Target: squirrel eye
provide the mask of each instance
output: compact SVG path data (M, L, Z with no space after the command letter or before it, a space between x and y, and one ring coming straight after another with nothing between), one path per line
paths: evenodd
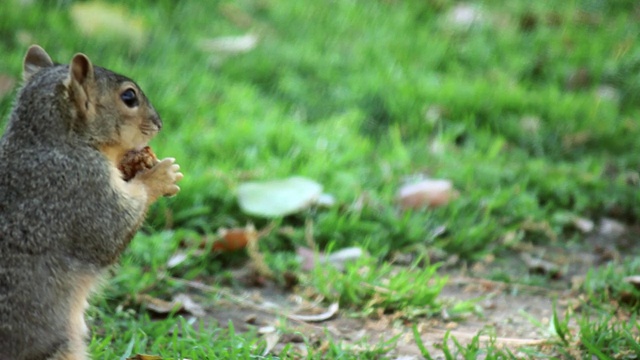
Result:
M132 108L138 106L139 104L138 98L136 92L131 88L129 88L123 92L120 96L120 97L127 107Z

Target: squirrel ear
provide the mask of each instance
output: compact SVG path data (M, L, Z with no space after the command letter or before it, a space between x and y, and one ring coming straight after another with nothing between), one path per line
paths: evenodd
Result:
M70 67L70 76L72 80L76 81L81 84L83 84L89 81L93 81L94 75L93 66L91 62L87 56L81 53L77 53L72 59Z
M66 83L70 91L71 99L75 102L78 112L87 118L91 109L92 94L94 93L95 84L94 71L92 63L86 55L79 53L71 59L69 74Z
M33 75L43 68L54 66L54 64L50 57L43 48L37 45L33 45L29 47L29 48L25 56L23 64L23 80L26 81L30 79Z

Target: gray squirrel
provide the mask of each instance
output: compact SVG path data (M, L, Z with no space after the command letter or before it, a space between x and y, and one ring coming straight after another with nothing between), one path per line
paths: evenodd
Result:
M128 78L92 64L85 54L76 54L68 65L55 64L41 47L34 45L27 50L23 66L23 84L14 103L6 129L0 141L0 359L25 360L73 360L88 359L85 342L87 333L84 317L87 299L98 283L104 270L116 262L143 222L148 207L160 197L176 195L180 189L176 184L183 176L173 158L162 159L151 168L138 173L126 182L117 168L125 153L145 146L160 130L162 123L157 113L137 84Z

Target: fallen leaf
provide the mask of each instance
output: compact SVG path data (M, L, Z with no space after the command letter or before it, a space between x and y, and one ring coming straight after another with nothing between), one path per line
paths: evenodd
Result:
M296 253L300 262L302 269L308 271L314 268L316 264L316 258L316 254L313 250L306 247L299 247L296 249ZM323 254L319 253L317 256L324 256Z
M520 119L520 126L523 132L534 135L538 134L540 130L542 122L540 118L536 116L525 116Z
M455 198L457 195L453 188L451 181L438 179L426 179L402 186L398 192L397 200L403 209L418 209L428 207L436 207L445 205Z
M249 182L238 185L238 198L241 209L246 213L256 216L271 218L281 217L299 212L313 205L318 199L322 193L322 186L315 181L302 177L292 177L285 179L260 182Z
M222 228L218 230L219 240L213 243L212 249L222 251L233 251L245 248L249 240L249 238L254 232L255 234L255 229L243 228L232 228L230 229Z
M616 103L619 103L621 99L621 91L614 87L605 85L600 85L596 90L596 97L599 99L609 101Z
M319 322L327 320L334 316L338 312L339 308L339 303L332 303L325 312L319 314L313 315L304 315L292 314L287 317L300 321L311 322Z
M173 298L173 302L181 304L183 310L197 317L203 317L206 313L200 304L196 303L192 298L185 294L178 294Z
M575 228L586 234L592 232L595 227L595 225L593 221L589 219L580 217L576 217L574 218L573 219L573 224Z
M330 264L334 266L339 270L343 270L346 264L351 261L354 261L360 258L365 254L361 247L352 247L339 250L331 254L317 253L311 249L304 247L299 247L295 250L300 260L302 269L308 271L312 269L316 266L316 262L320 264Z
M358 247L349 247L334 252L326 256L322 262L331 264L340 270L344 269L346 263L357 260L363 256L364 252L362 248Z
M451 9L447 16L448 23L452 25L457 27L466 28L476 24L480 23L484 20L484 16L477 6L470 4L461 3L457 5Z
M178 252L173 255L170 258L167 262L167 267L171 269L177 266L183 262L188 258L187 254L183 252Z
M521 254L521 258L525 263L530 273L538 274L547 275L555 279L559 278L562 276L560 268L557 264L551 262L543 259L534 258L530 255L526 253Z
M599 229L599 234L611 238L615 238L621 236L627 232L627 227L622 223L612 219L604 218L600 220Z
M90 2L75 3L70 9L73 22L82 34L91 37L113 38L128 41L136 48L140 48L146 40L147 35L141 18L132 15L131 11L121 6L96 1Z
M336 201L333 195L329 194L323 193L317 199L315 204L320 207L326 208L330 208L334 206L336 202Z
M154 355L138 354L134 356L126 359L129 360L162 360L162 357L160 356Z
M8 75L2 74L0 74L0 99L7 95L8 94L12 91L16 84L16 80L12 77Z
M591 73L589 69L584 67L576 69L570 73L565 81L565 87L569 90L577 90L589 87L593 81Z
M267 334L276 332L276 328L274 326L268 325L270 326L264 326L259 328L258 331L259 334Z
M264 338L266 342L266 345L264 350L262 354L263 357L269 354L274 348L278 343L280 340L280 334L274 329L275 330L264 335Z
M200 46L203 50L216 53L233 54L245 53L250 51L255 48L259 40L257 36L253 34L248 34L240 36L223 36L208 40L201 41Z
M201 306L195 302L186 294L178 294L170 301L162 300L146 294L141 294L137 296L137 302L144 304L147 309L157 314L164 315L172 313L187 313L199 317L205 316L205 312Z
M168 301L156 298L146 294L142 294L137 296L137 302L144 304L147 309L160 314L167 314L173 311L179 309L176 309L177 305L173 302Z
M628 276L624 278L623 277L623 281L628 283L632 285L637 289L640 290L640 275L635 275L631 276Z

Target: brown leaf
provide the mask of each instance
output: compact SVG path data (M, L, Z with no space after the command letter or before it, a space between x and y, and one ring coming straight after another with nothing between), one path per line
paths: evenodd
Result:
M11 92L16 84L16 80L12 77L4 74L0 74L0 99Z
M599 227L599 234L605 237L610 238L616 238L621 236L628 232L628 229L626 225L616 220L606 218L602 218L600 222Z
M538 274L547 275L555 279L559 278L562 276L560 268L557 264L551 262L543 259L533 258L530 254L524 253L520 255L522 259L525 263L530 273Z
M459 4L451 9L447 15L447 19L449 24L455 27L463 28L467 28L472 25L479 24L483 22L485 17L478 7L472 4L466 4L462 3L464 4Z
M316 254L313 250L306 247L299 247L295 250L297 255L300 260L302 269L308 271L314 268L316 263L315 258ZM325 256L322 254L318 254L318 256Z
M314 315L299 315L295 314L289 315L289 318L302 321L309 322L319 322L327 320L334 316L338 312L339 308L339 303L332 303L327 309L327 310L322 313Z
M249 224L243 228L230 228L232 229L220 228L218 231L218 239L213 243L212 250L223 251L234 251L246 248L251 241L257 241L264 236L270 233L274 226L273 223L259 231L256 231L255 227L251 224Z
M266 345L264 350L261 356L265 356L269 354L274 348L278 343L280 340L280 334L274 329L274 331L269 332L264 335L264 338L266 342Z
M173 298L173 302L176 303L181 304L183 310L195 316L200 317L204 316L206 313L200 304L197 303L186 294L178 294Z
M195 302L186 294L178 294L170 301L162 300L146 294L140 294L137 298L138 302L145 305L148 310L160 315L167 315L171 313L187 313L199 317L204 316L205 312L201 306Z
M224 251L234 251L242 249L246 247L249 240L250 232L251 230L245 227L246 228L234 228L228 229L222 228L218 230L218 234L219 238L213 245L213 250ZM255 232L255 229L252 231Z
M224 36L201 41L200 46L203 50L217 54L225 54L234 55L248 52L254 49L258 43L259 37L253 34L245 34L247 35L235 36Z
M340 270L343 270L347 262L354 261L362 257L365 253L363 249L359 247L350 247L336 251L330 254L320 253L316 253L311 249L304 247L298 247L296 252L301 262L301 268L308 271L314 268L318 264L330 264Z
M179 265L188 259L188 255L186 253L182 252L175 252L177 253L173 254L167 262L167 267L169 268L173 268Z
M640 275L635 275L631 276L628 276L622 279L624 281L634 286L635 288L640 290Z
M126 359L128 360L162 360L162 357L155 355L138 354L132 357Z
M167 314L175 310L177 304L172 302L156 298L145 294L141 294L137 296L137 302L144 304L147 309L160 314Z
M436 207L448 204L453 199L457 196L457 195L450 180L432 179L425 179L420 181L402 186L398 192L397 200L403 209L419 209L429 207Z
M565 87L569 90L577 90L589 87L593 81L591 73L588 68L581 67L581 68L576 69L571 73L569 75L565 81Z
M572 222L573 222L574 227L583 233L589 233L593 231L595 227L595 225L593 221L589 219L581 217L575 217Z

